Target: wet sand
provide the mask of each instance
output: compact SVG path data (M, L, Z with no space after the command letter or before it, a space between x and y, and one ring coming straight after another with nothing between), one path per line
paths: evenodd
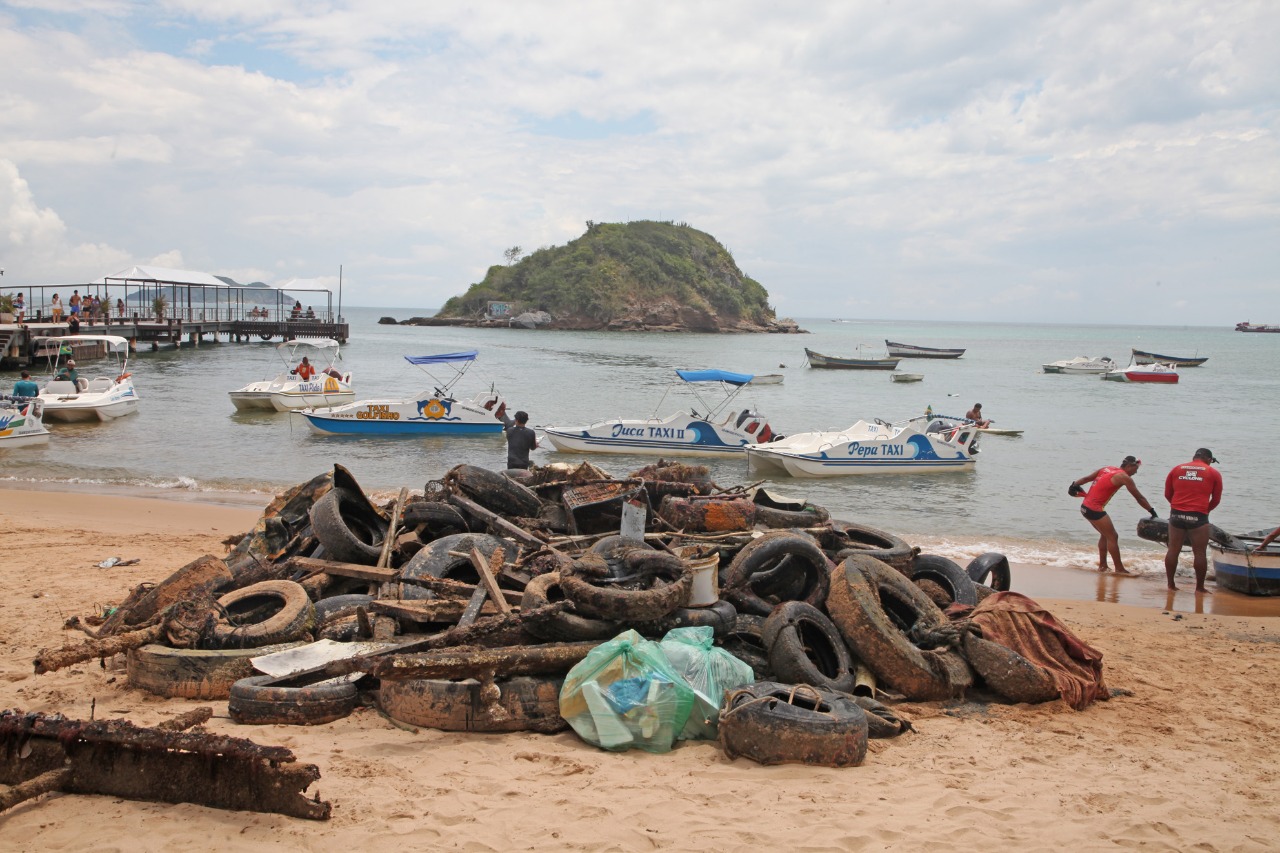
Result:
M50 794L0 815L0 848L18 850L255 850L278 844L294 849L638 850L655 848L753 852L764 845L827 850L874 850L938 846L960 851L1135 847L1158 850L1271 850L1280 836L1274 749L1280 734L1273 698L1280 692L1280 623L1273 617L1223 615L1229 592L1201 598L1180 591L1168 614L1163 589L1149 578L1099 576L1076 570L1017 565L1014 588L1032 595L1105 656L1106 679L1118 695L1078 713L1061 704L1010 706L962 701L901 704L917 730L893 741L873 741L865 765L857 768L762 767L744 759L728 760L714 743L686 743L666 755L607 753L585 745L572 734L470 735L398 728L367 707L336 723L315 727L237 726L226 717L226 702L214 702L210 730L288 747L322 771L315 789L335 806L332 821L316 823L275 816L86 796ZM196 556L223 553L222 539L245 533L258 517L258 508L129 497L0 489L6 548L0 579L0 705L87 718L96 703L97 714L153 725L202 703L163 699L127 687L122 657L36 677L30 665L38 650L84 639L62 628L65 619L120 601L134 584L161 579ZM139 565L101 569L93 564L109 556L141 559Z

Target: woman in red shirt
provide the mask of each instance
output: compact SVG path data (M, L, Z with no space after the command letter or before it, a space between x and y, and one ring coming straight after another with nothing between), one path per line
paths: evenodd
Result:
M1120 466L1107 466L1072 482L1068 493L1075 497L1082 493L1081 484L1093 482L1092 488L1086 493L1079 511L1100 534L1098 545L1099 555L1099 572L1108 572L1108 554L1114 562L1116 573L1128 573L1122 563L1118 542L1118 534L1111 519L1105 510L1106 505L1121 487L1127 488L1139 505L1155 517L1156 511L1137 488L1132 479L1141 466L1141 461L1130 455L1125 457Z

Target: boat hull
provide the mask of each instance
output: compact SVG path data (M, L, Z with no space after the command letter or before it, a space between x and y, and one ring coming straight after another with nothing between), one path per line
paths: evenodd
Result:
M904 383L917 382L922 381L924 377L922 374L909 373L901 373L895 372L890 377L892 381Z
M1134 362L1138 364L1150 364L1159 363L1181 368L1186 367L1197 367L1203 365L1209 357L1200 357L1188 358L1169 356L1161 354L1133 349L1132 353Z
M44 400L44 419L50 421L68 423L109 421L135 413L138 405L138 397L131 384L102 394L82 394L71 396L54 396Z
M764 374L762 375L755 375L748 384L753 386L766 385L775 385L782 384L784 380L784 374Z
M806 352L811 367L825 369L882 370L895 370L901 358L868 359L844 358L826 356L806 348Z
M493 413L500 401L495 395L488 401L490 408L468 401L426 395L418 400L365 400L334 407L296 410L307 422L312 431L321 434L367 436L372 437L498 434L504 427Z
M34 401L28 403L18 403L0 406L0 449L13 448L47 444L49 440L49 433L40 418L41 407Z
M825 478L865 474L946 473L971 471L975 463L972 446L980 431L970 425L935 433L923 433L912 427L903 428L885 424L870 424L860 421L844 432L807 433L796 435L775 443L746 448L749 470L764 474L782 474L799 478Z
M889 357L908 358L953 359L961 358L966 350L962 348L942 348L926 347L893 342L885 340Z
M354 390L347 389L334 392L298 390L274 392L269 397L270 407L278 412L296 411L305 408L334 407L354 402Z
M276 411L271 399L271 391L246 391L242 390L229 392L230 399L237 411Z
M1280 596L1280 551L1269 549L1263 552L1251 552L1225 548L1211 542L1212 561L1218 587L1253 596Z
M686 413L678 413L663 419L625 420L610 420L582 427L546 427L544 433L553 446L561 452L675 456L715 456L740 455L744 448L758 443L758 436L763 434L766 443L772 434L759 416L750 416L737 426L728 422L714 424Z

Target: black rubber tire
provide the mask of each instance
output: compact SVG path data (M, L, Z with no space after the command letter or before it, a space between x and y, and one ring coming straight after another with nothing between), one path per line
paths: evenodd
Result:
M400 570L401 577L410 578L430 577L440 579L448 579L470 584L480 583L480 577L469 557L453 556L450 552L469 554L472 548L477 548L486 559L490 558L498 548L503 548L505 563L515 559L518 546L513 542L483 533L461 533L442 537L431 542L411 558ZM401 587L401 596L406 599L423 599L435 597L433 593L422 587L404 583Z
M334 487L315 501L310 510L310 519L315 536L324 547L330 560L367 565L375 565L381 556L382 545L387 534L387 523L370 510L365 500L344 488Z
M407 529L416 529L420 540L426 543L445 535L469 532L471 528L467 518L459 509L448 503L439 501L417 501L406 505L401 518L401 525Z
M722 597L734 604L739 612L767 616L779 602L772 597L764 598L752 578L768 571L789 556L796 571L804 576L805 581L795 598L820 609L824 604L829 590L831 564L815 540L806 534L784 531L771 531L752 541L739 551L722 576ZM769 587L775 594L785 588L771 582Z
M219 598L217 603L221 611L215 624L213 638L219 648L252 648L304 639L315 627L315 611L305 589L300 584L285 580L265 581L235 590Z
M622 558L628 572L644 567L650 587L631 589L618 585L597 585L588 577L573 571L561 571L559 585L566 597L573 602L579 613L589 617L628 624L655 621L688 604L693 578L687 564L672 554L635 547Z
M1141 518L1137 525L1137 536L1146 540L1167 545L1168 541L1168 519L1148 518ZM1224 547L1236 550L1244 550L1248 549L1248 544L1214 524L1210 524L1210 540Z
M358 607L366 606L374 600L374 596L365 594L348 594L327 597L317 601L314 605L317 626L322 626L330 621L354 614Z
M738 615L736 610L729 601L720 600L706 607L688 608L679 608L659 620L634 624L633 627L644 636L661 638L671 629L688 627L711 627L715 638L727 637L734 630Z
M250 662L251 658L296 647L301 643L287 643L252 649L204 650L196 649L175 649L164 645L152 644L128 650L126 668L128 685L163 697L193 699L227 699L233 683L256 672Z
M481 697L481 683L475 679L457 680L430 680L426 679L382 681L378 695L379 707L392 719L403 723L446 731L485 732L533 731L543 733L554 733L567 728L568 724L559 714L559 695L563 682L563 677L514 677L494 681L501 695L495 705L503 712L496 715L485 714L486 707Z
M738 613L732 631L719 643L723 649L751 666L757 680L771 678L771 669L768 656L768 648L764 645L762 637L765 618L757 615Z
M505 515L534 518L539 514L542 504L536 493L498 472L476 466L463 464L454 468L452 472L455 482L465 495L487 509Z
M653 546L643 542L628 542L619 534L612 534L597 541L590 547L589 551L603 556L607 559L616 556L615 552L626 549L639 548L653 550Z
M611 639L622 630L621 624L615 621L590 618L567 612L562 612L548 620L527 624L527 631L546 640L570 642ZM532 578L526 586L521 603L521 610L525 611L566 599L560 584L560 575L556 571Z
M1031 662L1016 652L999 644L966 632L962 640L965 656L973 670L981 677L988 689L1012 703L1038 704L1059 698L1060 690L1048 670Z
M774 682L760 682L729 693L719 717L719 740L728 758L746 757L763 764L798 763L817 766L841 767L856 766L863 762L867 751L868 723L864 710L848 695L806 685L791 685Z
M790 684L805 684L851 694L855 684L855 662L837 628L826 615L813 606L799 601L789 601L781 604L766 618L761 638L768 650L771 669L777 679Z
M896 714L892 709L871 697L863 696L855 696L854 700L866 713L869 730L869 737L875 739L891 738L913 729L912 725L909 720Z
M977 604L977 592L975 584L966 571L953 561L947 558L935 555L922 554L916 556L912 563L911 580L917 582L921 580L932 580L945 590L953 603L972 606Z
M943 612L917 587L900 572L873 558L856 555L846 559L833 573L828 612L853 653L868 666L883 684L913 700L947 699L955 692L944 667L932 659L942 653L921 651L908 639L907 632L913 628L934 629L947 622Z
M871 557L889 565L901 572L908 573L913 559L917 552L901 538L881 529L844 520L832 520L830 526L848 542L848 546L837 554L840 561L855 553Z
M976 584L985 584L998 591L1008 591L1011 587L1011 574L1009 561L1003 554L996 552L987 552L973 559L968 565L966 571L972 581ZM989 584L985 583L989 575L991 579Z
M228 711L231 718L239 724L252 725L280 724L289 725L317 725L326 723L348 716L357 705L358 693L354 682L348 681L304 687L284 687L264 686L264 682L275 680L271 676L252 676L238 681L232 685L228 701Z

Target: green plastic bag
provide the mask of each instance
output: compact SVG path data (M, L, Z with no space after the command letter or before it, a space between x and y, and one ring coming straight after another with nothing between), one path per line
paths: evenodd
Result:
M695 691L695 702L688 720L679 735L679 739L717 739L719 711L727 692L755 682L754 673L751 667L723 649L714 646L714 633L712 627L685 627L670 630L662 639L660 646L673 667Z
M695 700L694 691L672 667L658 643L646 639L634 630L627 630L613 639L598 646L569 671L560 694L560 714L586 742L606 749L618 751L637 748L656 753L668 752L687 721Z

